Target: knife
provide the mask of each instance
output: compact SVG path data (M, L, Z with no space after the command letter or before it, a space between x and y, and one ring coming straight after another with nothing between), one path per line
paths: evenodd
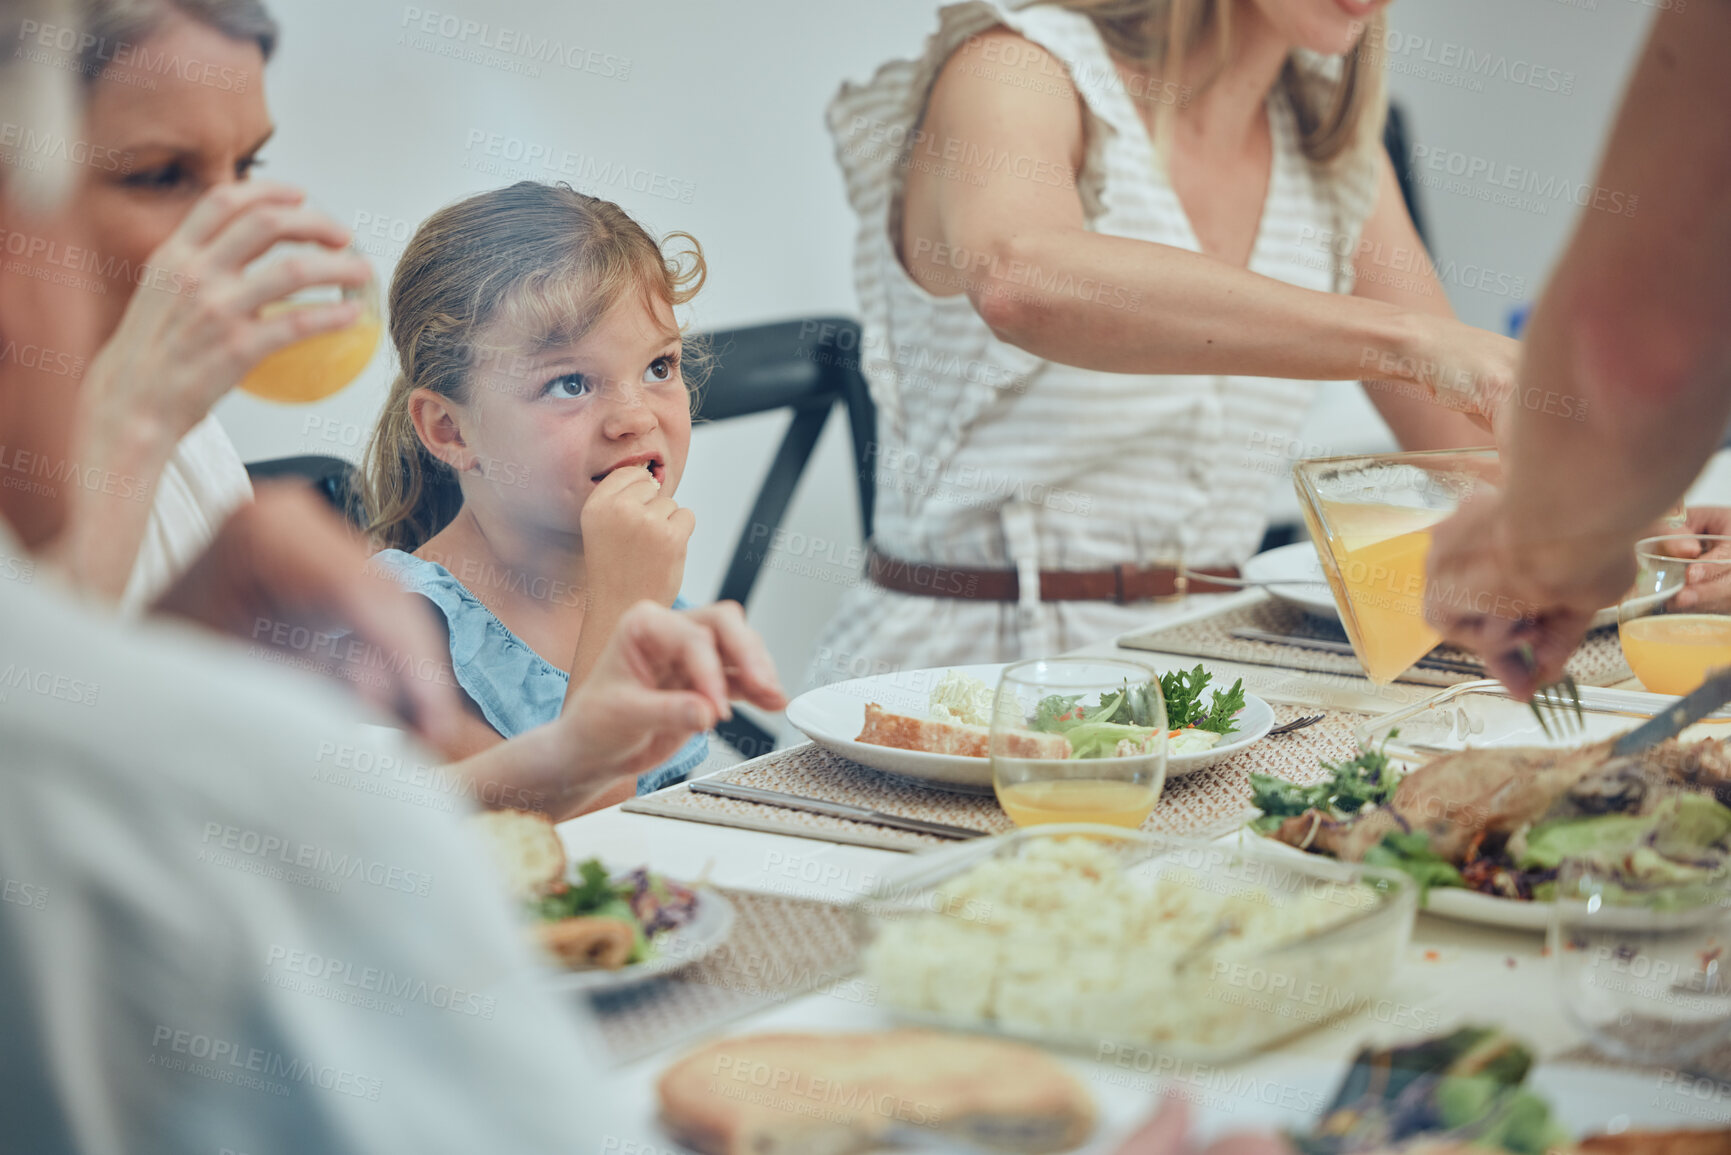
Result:
M1248 627L1233 628L1230 633L1234 638L1286 645L1351 656L1355 653L1349 643L1297 635L1289 635ZM1485 668L1479 663L1449 658L1424 656L1415 663L1419 667L1453 673L1485 675Z
M744 785L697 780L688 783L690 790L697 793L775 806L956 840L986 837L986 832L887 813L852 804L813 799L778 791Z
M1611 757L1621 757L1640 752L1680 733L1683 729L1725 705L1731 698L1731 666L1715 670L1701 686L1666 709L1622 736L1611 748Z

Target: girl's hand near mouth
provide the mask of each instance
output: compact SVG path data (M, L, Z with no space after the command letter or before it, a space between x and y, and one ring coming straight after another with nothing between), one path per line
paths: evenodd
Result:
M597 484L579 514L587 579L584 621L570 673L573 693L592 669L617 621L631 605L646 599L670 607L680 591L688 543L695 526L695 515L664 494L653 470L640 461L615 468Z

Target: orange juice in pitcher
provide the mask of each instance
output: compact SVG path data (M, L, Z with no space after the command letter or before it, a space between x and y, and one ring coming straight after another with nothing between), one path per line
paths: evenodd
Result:
M1424 616L1425 566L1433 526L1450 515L1467 494L1494 481L1498 473L1494 450L1463 450L1308 460L1295 466L1295 477L1303 511L1348 637L1370 681L1384 685L1401 675L1438 643L1440 637Z
M1436 645L1441 636L1424 619L1425 562L1431 540L1430 527L1447 515L1436 511L1360 505L1332 505L1325 511L1338 533L1326 542L1335 564L1325 568L1337 603L1351 608L1341 619L1370 680L1379 684L1390 682Z

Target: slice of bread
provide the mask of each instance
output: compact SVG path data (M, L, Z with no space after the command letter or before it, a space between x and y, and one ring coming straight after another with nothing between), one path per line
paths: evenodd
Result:
M989 727L891 713L877 703L868 703L865 708L865 723L856 741L889 747L950 755L985 758L989 756ZM1068 758L1070 751L1068 740L1062 735L1017 729L1009 731L1006 753L1011 757L1049 759Z
M1006 1040L917 1029L902 1029L876 1033L840 1035L768 1034L719 1040L686 1056L664 1071L657 1087L664 1123L681 1142L706 1155L846 1155L871 1149L897 1132L936 1134L995 1149L1030 1153L1066 1151L1083 1143L1094 1127L1094 1104L1084 1087L1061 1063L1035 1047Z
M484 811L473 818L515 894L526 900L562 889L565 885L566 861L565 850L550 820L543 814L509 810Z

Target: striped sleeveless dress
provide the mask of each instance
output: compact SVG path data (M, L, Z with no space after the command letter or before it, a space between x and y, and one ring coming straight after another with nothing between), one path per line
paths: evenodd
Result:
M946 60L968 39L1001 24L1049 51L1067 70L1086 107L1086 149L1077 189L1090 230L1197 251L1201 248L1104 43L1085 15L1050 6L1019 7L975 0L942 8L938 29L918 59L891 61L864 85L845 85L827 111L849 197L859 219L854 268L862 319L861 362L878 410L874 543L883 554L912 562L1019 570L1020 604L908 596L861 581L844 596L815 653L807 681L815 684L899 669L1009 660L1060 652L1155 622L1180 608L1167 603L1040 602L1037 571L1177 563L1202 568L1242 563L1260 544L1271 494L1290 477L1256 447L1297 432L1319 383L1234 376L1117 374L1048 362L994 337L965 295L934 297L912 280L899 260L892 231L906 171L940 161L913 147L929 89ZM1257 273L1320 291L1351 292L1352 266L1332 253L1350 252L1377 193L1374 158L1361 152L1324 169L1302 155L1294 112L1278 88L1268 99L1274 146L1269 191L1248 268ZM1078 282L1071 291L1122 312L1127 326L1145 316L1124 288ZM1340 62L1309 56L1299 63L1320 73ZM1314 238L1330 232L1336 247L1319 251Z

